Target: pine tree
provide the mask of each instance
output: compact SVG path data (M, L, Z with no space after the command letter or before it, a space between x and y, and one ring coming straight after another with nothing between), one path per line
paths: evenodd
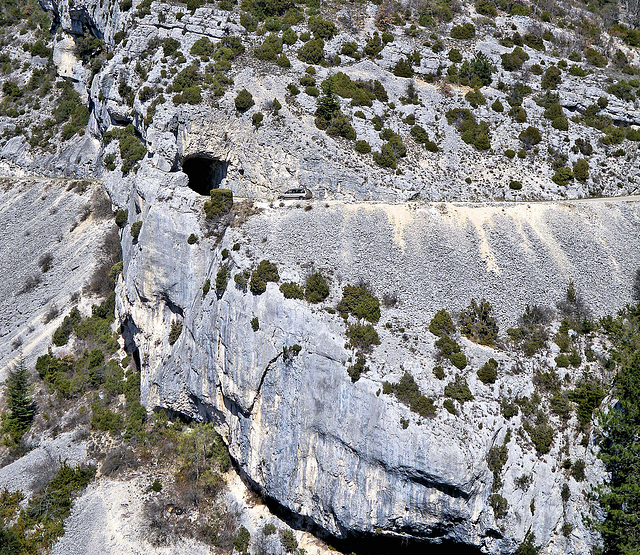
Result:
M31 397L31 388L29 382L29 372L21 356L14 369L9 371L9 375L5 382L7 390L7 412L4 418L4 431L9 434L11 438L15 443L19 442L23 435L29 428L33 420L36 409Z

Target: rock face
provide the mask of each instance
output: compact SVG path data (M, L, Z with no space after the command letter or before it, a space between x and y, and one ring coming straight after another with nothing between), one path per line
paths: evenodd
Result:
M288 87L305 75L307 64L295 59L297 45L285 48L292 60L288 70L256 61L249 52L259 37L245 34L237 16L208 7L184 15L179 7L155 2L137 17L95 0L44 2L62 31L53 56L61 74L72 78L92 109L86 132L44 157L32 154L22 134L7 140L0 151L3 170L11 174L90 175L101 177L115 207L128 210L129 221L121 233L124 271L117 287L118 312L130 346L140 357L142 399L149 411L163 407L192 418L215 421L241 471L264 496L337 538L415 538L435 543L453 541L493 553L512 553L531 529L546 553L581 554L599 541L583 521L590 485L605 478L592 437L583 438L575 420L553 422L556 435L549 454L536 454L522 427L524 415L504 417L500 402L532 395L534 371L550 365L559 348L553 343L548 354L525 358L514 350L485 348L458 337L470 364L463 371L446 366L447 380L464 376L474 397L452 414L442 404L446 382L433 376L438 356L427 324L438 309L460 312L474 298L490 301L502 330L514 324L528 303L554 307L571 278L594 316L613 312L629 302L640 240L640 204L635 199L560 201L595 194L617 196L634 193L639 170L635 148L627 155L598 144L602 133L573 121L566 135L554 133L533 97L524 99L527 123L488 108L523 76L498 70L505 87L489 89L477 118L490 120L493 152L480 152L464 142L443 113L466 106L464 86L437 86L426 81L444 57L424 50L413 85L420 101L407 103L409 80L392 75L393 66L425 41L402 34L374 60L350 60L340 69L354 79L380 79L390 99L356 107L339 99L360 138L377 150L385 143L371 121L384 115L386 128L402 134L409 150L399 172L381 168L354 150L352 142L329 136L314 125L316 100L311 94L290 95ZM233 67L233 84L218 98L208 94L200 105L173 103L171 78L183 67L160 46L166 38L177 40L186 64L202 62L189 52L202 36L215 40L242 34L248 51ZM9 339L54 301L62 310L69 295L87 279L96 251L92 247L101 231L86 224L87 233L54 253L54 259L83 260L70 281L49 286L47 298L0 289L5 305L0 335ZM367 354L368 371L354 384L347 373L356 353L346 344L345 322L334 310L344 286L363 282L390 300L376 328L382 343ZM203 157L224 167L222 184L238 196L263 200L236 202L232 224L224 233L203 220L203 201L180 167L193 157ZM264 259L277 264L281 280L301 283L317 269L330 278L331 296L319 306L283 297L276 283L268 283L264 294L253 295L234 279ZM414 377L421 391L436 401L436 415L422 419L383 390L385 380L395 384L406 371ZM565 75L560 105L582 114L604 94L605 76L593 73L579 83ZM110 54L94 75L73 56L70 37L87 32L106 41ZM590 176L561 185L551 179L556 163L573 165L580 157L577 138L595 143ZM130 124L148 152L127 176L116 168L127 154L118 140L100 141L107 131L124 132ZM37 204L40 190L25 187L2 195L2 216L9 222L2 245L23 226L11 210L19 203ZM359 14L363 23L327 42L326 55L336 55L344 39L355 39L362 48L372 31L376 7L364 14L341 13L341 22ZM531 124L545 126L545 143L517 160L498 153L522 148L519 133ZM83 202L70 192L55 191L60 232L75 219ZM281 191L299 183L311 189L316 200L301 207L268 203ZM508 51L489 31L468 47L452 42L460 47L468 60L477 49L497 60ZM639 124L636 108L613 99L603 114L620 123ZM408 120L423 125L441 149L430 153L410 138ZM507 454L498 487L486 462L490 450L505 444ZM495 385L481 383L475 373L490 358L496 359L501 370ZM587 481L578 482L560 468L565 459L585 461ZM244 87L250 88L256 105L244 113L237 112L233 98ZM57 231L46 218L28 224L49 243ZM528 18L495 22L505 32L530 30ZM6 271L36 267L27 249ZM591 367L583 363L562 374L574 382ZM150 102L139 95L145 86L167 94ZM229 283L217 288L216 279L222 266L228 268ZM317 85L335 69L325 65L317 67ZM173 323L182 324L178 341L168 341ZM530 50L532 64L554 57ZM509 504L505 515L496 509L496 494ZM261 110L266 114L263 126L254 125L252 116ZM551 198L556 203L501 203ZM133 222L142 222L139 237L130 234ZM273 109L273 98L283 100L278 115ZM31 350L44 350L44 334ZM538 93L538 78L526 73Z
M425 329L436 310L444 307L454 312L466 306L471 298L485 296L495 308L502 328L512 324L528 302L553 307L572 277L595 316L614 311L629 301L640 218L640 205L634 200L597 200L572 203L477 206L443 204L389 205L311 204L312 209L261 206L242 226L229 228L220 244L198 224L201 199L177 180L159 188L152 171L139 179L143 227L136 245L124 232L125 280L118 287L119 310L140 353L143 368L142 393L148 408L164 407L198 419L215 420L241 470L268 497L338 537L373 533L468 543L489 552L511 552L531 528L548 553L579 553L595 541L578 515L587 510L582 494L589 486L569 478L571 497L564 505L558 493L565 478L559 468L562 458L585 459L591 484L604 477L592 446L579 447L576 428L566 429L566 448L558 438L549 455L539 456L519 437L510 440L501 493L510 502L507 516L497 521L488 502L493 482L485 459L490 448L503 443L508 428L519 429L519 415L508 422L500 413L500 399L532 394L533 362L461 340L470 363L463 372L476 399L464 405L458 418L439 408L433 419L421 419L381 391L383 381L397 382L404 370L412 373L424 393L439 399L445 384L433 376L435 338ZM385 309L378 328L382 343L369 357L370 371L354 385L345 371L354 352L347 348L343 319L324 310L339 300L342 285L367 280L377 294L398 293L397 307ZM266 293L256 296L237 288L233 279L217 297L214 284L219 267L226 263L232 275L251 268L262 258L277 262L281 280L302 282L314 270L320 270L332 280L331 297L319 306L284 298L276 284L268 283ZM492 356L505 370L496 385L487 387L476 378L475 371ZM183 322L182 334L173 346L166 341L172 321ZM301 346L299 355L285 359L282 347ZM575 524L570 539L559 532L564 522ZM532 483L523 490L515 483L528 475ZM201 237L196 245L186 243L191 232ZM204 297L202 287L208 278L213 288ZM258 319L259 329L253 332L251 319Z

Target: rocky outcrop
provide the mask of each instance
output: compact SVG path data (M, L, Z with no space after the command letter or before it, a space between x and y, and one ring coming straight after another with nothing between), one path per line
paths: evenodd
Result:
M405 370L412 374L425 394L441 399L444 383L433 377L434 339L425 328L436 309L460 310L473 298L486 297L495 308L502 327L512 324L528 302L553 307L572 278L595 316L614 311L630 299L640 206L633 200L598 200L559 204L487 205L419 204L404 206L312 202L310 209L262 204L242 226L229 228L221 241L209 237L200 220L201 200L178 179L163 187L150 169L128 207L132 214L139 202L142 230L136 245L124 232L125 279L118 287L119 310L141 355L143 397L148 408L163 407L197 418L216 422L241 470L263 494L339 538L361 533L468 543L491 553L511 552L531 528L548 553L579 553L595 542L579 515L587 510L582 494L588 486L566 477L558 468L564 457L587 460L588 481L594 484L604 477L591 443L580 447L576 427L565 428L566 443L558 438L549 455L538 455L517 432L522 422L518 416L508 422L500 413L500 400L532 394L531 376L537 362L461 340L470 363L463 372L475 397L456 418L439 405L435 418L422 420L381 391L383 381L396 382ZM354 385L345 371L354 352L347 348L343 319L324 308L338 301L342 285L367 280L378 295L397 293L399 305L385 310L378 328L382 343L369 357L370 371ZM233 278L218 299L213 285L220 265L227 264L233 275L263 259L277 262L282 280L303 281L315 268L331 277L332 297L320 307L284 298L275 284L268 284L266 293L257 297L236 287ZM508 515L497 520L488 501L493 483L486 461L489 448L503 443L508 428L512 428L501 493L509 502ZM503 371L497 385L487 388L474 373L490 357L497 358ZM180 339L171 347L166 340L173 320L184 323ZM564 504L559 493L563 483L569 483L571 498ZM282 347L301 346L298 356L285 358ZM564 521L575 525L569 539L560 533ZM516 484L523 476L533 480L524 490ZM209 278L213 289L203 297L203 283ZM191 232L201 237L196 245L186 243ZM251 319L258 319L259 329L253 332ZM225 260L220 253L225 247L231 254Z

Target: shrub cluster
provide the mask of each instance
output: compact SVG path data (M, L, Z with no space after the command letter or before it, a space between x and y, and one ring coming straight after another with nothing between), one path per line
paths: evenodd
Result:
M333 94L329 93L319 97L315 114L315 124L317 128L324 130L331 136L340 136L350 140L356 140L356 134L355 130L350 123L346 115L342 113L339 103Z
M451 125L455 126L461 134L461 138L465 143L473 145L477 150L487 150L491 149L489 127L486 122L477 122L474 115L467 109L455 108L446 112L447 122Z
M496 321L492 314L492 308L489 302L484 299L478 304L474 298L466 309L461 312L459 320L461 333L473 341L480 344L490 346L495 345L498 333L498 326Z
M349 313L359 319L363 319L375 324L380 320L380 303L378 298L369 291L367 285L363 284L358 286L346 285L343 289L343 294L342 298L338 304L337 309L345 319Z
M263 259L252 273L249 283L249 290L255 295L259 295L265 292L267 282L278 282L280 279L276 264Z
M383 392L386 394L394 394L399 401L407 406L414 412L425 418L435 416L436 410L433 400L421 394L419 387L411 375L405 372L397 384L392 384L385 381L383 385Z
M220 217L228 213L231 209L233 205L233 194L231 190L225 189L212 189L210 192L210 200L205 201L203 208L207 219L212 220Z
M136 131L133 125L130 124L124 128L119 128L103 133L103 141L106 146L114 139L117 139L119 143L120 157L122 162L121 169L123 175L127 175L145 155L147 151L145 146L142 141L138 138Z

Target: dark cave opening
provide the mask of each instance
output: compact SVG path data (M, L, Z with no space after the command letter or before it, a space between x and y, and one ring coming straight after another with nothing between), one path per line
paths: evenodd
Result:
M218 188L227 175L228 162L212 157L200 155L190 157L184 160L182 165L182 169L187 175L189 179L189 186L192 190L201 195L208 196L212 189Z

